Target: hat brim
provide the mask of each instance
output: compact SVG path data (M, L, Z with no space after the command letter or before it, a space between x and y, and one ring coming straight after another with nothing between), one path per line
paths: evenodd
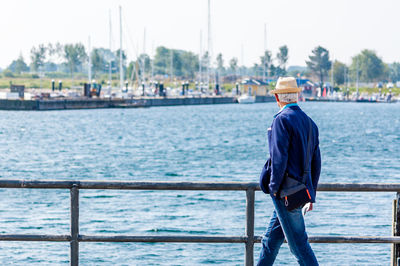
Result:
M295 87L291 88L287 88L277 89L270 91L271 94L275 94L290 93L296 93L301 92L302 89L297 87L298 88Z

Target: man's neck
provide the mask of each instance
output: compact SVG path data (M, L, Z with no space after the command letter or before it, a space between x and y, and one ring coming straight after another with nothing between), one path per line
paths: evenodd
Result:
M278 102L278 105L280 109L285 108L283 107L289 104L296 103L297 103L297 100L296 102L292 102L288 103L284 102Z

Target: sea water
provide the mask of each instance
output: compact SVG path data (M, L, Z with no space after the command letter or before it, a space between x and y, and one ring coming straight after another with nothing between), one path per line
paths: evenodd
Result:
M248 105L217 105L162 107L143 109L108 109L38 112L0 112L0 179L66 180L185 181L246 181L257 182L260 171L268 155L267 131L278 108L274 102ZM232 235L244 235L245 219L245 191L146 191L80 190L80 233L86 235ZM344 182L355 183L370 182L387 183L400 181L400 104L340 103L307 103L299 104L319 126L322 167L320 182ZM199 265L205 264L244 265L244 244L149 243L80 243L80 264L85 265ZM305 217L309 235L351 235L390 236L392 228L392 203L395 193L381 193L319 192L314 210ZM0 234L69 234L69 190L21 189L0 189ZM311 244L321 265L388 265L390 261L390 244ZM69 261L69 242L0 242L0 264L67 265ZM269 196L256 191L255 235L264 233L273 209ZM287 244L283 244L276 265L295 265L296 261L290 252ZM255 244L254 256L257 260L261 245Z

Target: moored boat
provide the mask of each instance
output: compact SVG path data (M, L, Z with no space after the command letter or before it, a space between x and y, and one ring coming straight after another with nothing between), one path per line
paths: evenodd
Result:
M246 95L243 95L238 98L238 102L241 104L246 104L255 103L255 96L253 96L245 94Z

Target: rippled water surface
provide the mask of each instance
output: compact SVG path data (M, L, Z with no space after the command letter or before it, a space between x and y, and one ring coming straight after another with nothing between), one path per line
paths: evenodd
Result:
M107 109L45 112L0 112L0 179L115 180L230 181L258 181L258 175L267 156L266 132L277 109L274 103L248 105L225 105L162 107L143 109ZM193 191L127 191L81 190L80 195L80 234L179 235L243 235L245 220L245 192ZM320 141L323 163L321 182L400 182L400 104L334 103L301 103L301 108L311 116L320 128ZM82 265L199 265L204 264L243 265L244 244L192 244L166 243L154 244L132 243L80 243L80 260ZM314 211L306 216L308 235L391 235L393 193L322 193L318 194ZM69 234L69 190L0 189L0 234ZM390 244L311 244L321 265L388 265L390 261ZM0 264L13 263L17 265L35 264L48 265L69 264L69 243L0 242ZM263 234L272 211L272 204L266 195L256 192L256 235ZM294 265L295 261L285 243L277 258L277 265ZM255 244L255 257L259 256L260 244Z

